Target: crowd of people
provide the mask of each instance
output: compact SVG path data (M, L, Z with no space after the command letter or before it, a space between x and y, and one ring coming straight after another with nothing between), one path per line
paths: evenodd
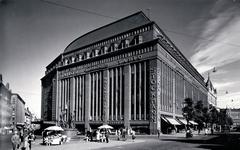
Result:
M94 131L91 130L87 132L85 139L86 141L90 141L103 142L109 143L109 137L111 133L111 130L109 129L98 129ZM117 140L123 140L123 141L127 140L127 135L131 135L132 140L134 141L136 137L135 132L134 130L130 129L131 130L123 129L118 129L117 131L116 129Z
M13 150L19 150L17 149L24 150L31 150L32 143L35 139L35 138L34 134L30 131L29 131L26 129L23 128L19 130L15 129L14 132L13 137L12 135L11 139Z

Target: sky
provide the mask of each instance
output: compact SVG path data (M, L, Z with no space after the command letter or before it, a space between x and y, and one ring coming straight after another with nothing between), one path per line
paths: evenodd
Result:
M240 108L240 35L240 0L100 0L90 0L86 1L82 0L0 0L0 72L3 76L3 83L9 82L12 93L18 93L25 101L28 108L40 118L41 104L41 79L45 73L45 67L61 53L62 53L68 44L78 37L90 31L139 11L143 11L150 19L156 22L206 80L208 72L214 86L218 92L218 107L223 108ZM212 73L213 66L217 71Z

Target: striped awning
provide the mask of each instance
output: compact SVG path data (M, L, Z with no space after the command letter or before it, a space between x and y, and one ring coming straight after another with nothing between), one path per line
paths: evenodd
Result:
M178 119L182 124L187 125L187 120L185 119Z
M161 116L161 120L162 118L165 122L169 123L168 122L165 118L166 117Z
M193 125L197 125L199 124L194 121L188 121Z
M173 125L181 125L177 120L173 118L165 117L166 121L167 119L169 123Z

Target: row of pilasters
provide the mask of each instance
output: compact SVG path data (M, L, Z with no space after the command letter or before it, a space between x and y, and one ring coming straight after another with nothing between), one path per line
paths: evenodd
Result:
M123 120L126 128L130 128L130 120L148 120L148 114L147 105L149 105L147 92L149 92L147 87L149 86L147 80L152 81L151 78L147 79L147 67L152 65L151 60L149 64L145 62L130 65L126 65L118 69L116 68L104 70L97 73L90 73L83 75L79 77L72 77L67 79L63 79L59 80L58 87L58 97L57 108L59 108L56 112L56 119L59 120L59 116L64 109L66 114L63 120L68 121L73 114L75 121L84 121L85 129L87 131L90 127L91 120L100 121L107 124L111 120ZM151 103L152 99L150 99L150 110L155 110L154 109L157 105L157 101L155 100L155 104ZM82 109L84 106L84 113L81 113L80 109L78 108L80 104ZM156 78L156 73L151 75L150 71L150 77ZM154 88L152 89L157 89L156 84L153 80ZM113 103L116 106L120 105L120 107L113 107ZM156 130L156 127L152 127L151 131L152 130ZM157 67L157 65L153 65L153 69ZM100 103L104 106L98 107ZM152 111L150 111L150 115L151 117ZM157 122L153 121L154 125ZM131 107L133 102L133 109ZM151 122L150 121L150 125L153 126ZM156 62L154 59L153 64ZM155 91L149 91L152 93ZM144 107L141 107L143 103ZM150 94L149 96L154 96ZM134 74L132 77L132 73Z

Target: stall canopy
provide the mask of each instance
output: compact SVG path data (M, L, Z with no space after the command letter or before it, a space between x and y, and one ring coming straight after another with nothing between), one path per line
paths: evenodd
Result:
M193 121L188 121L193 125L197 125L199 124Z
M169 123L173 125L182 125L180 123L173 118L171 118L165 117L166 121L167 119Z

